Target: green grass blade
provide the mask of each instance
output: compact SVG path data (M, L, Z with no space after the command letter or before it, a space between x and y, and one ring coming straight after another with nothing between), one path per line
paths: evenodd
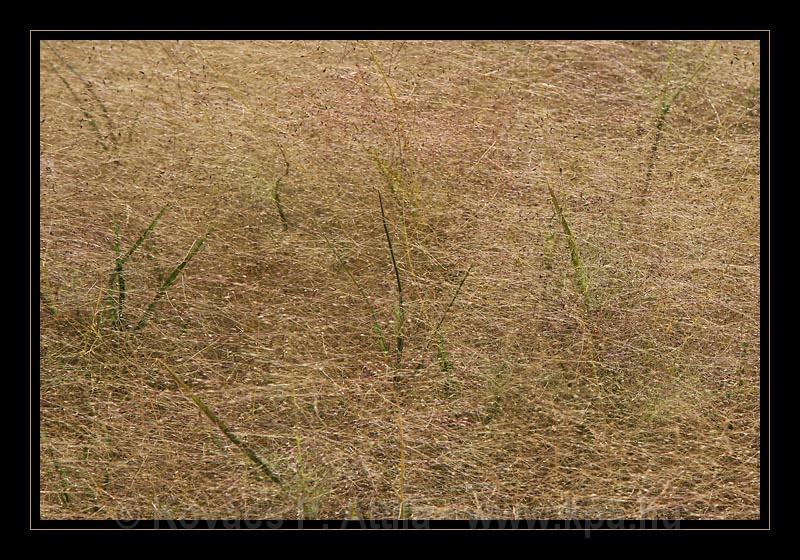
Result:
M181 389L204 414L219 428L229 441L235 445L274 482L282 485L283 481L275 472L273 468L250 447L241 440L222 419L217 416L206 404L200 397L193 393L191 389L179 375L165 364L159 360L159 362L165 368Z
M444 311L441 317L434 330L433 337L435 338L447 315L454 303L467 277L471 271L474 265L471 265L465 273L458 285L450 301Z
M120 230L118 222L115 226L115 240L114 247L116 258L116 262L115 271L111 279L112 289L115 278L118 285L118 290L117 307L114 319L114 323L118 327L122 326L124 304L126 292L124 273L124 262L120 255L121 251Z
M123 265L132 255L144 242L153 231L159 221L163 216L170 204L166 204L159 212L144 231L140 235L134 244L121 259Z
M203 236L195 241L189 252L182 262L177 266L163 283L155 296L145 311L135 328L137 330L141 329L148 319L158 302L162 299L166 292L174 283L180 275L183 270L199 251L203 245L209 233L208 232Z
M566 236L572 262L575 273L576 282L587 306L590 301L590 290L588 277L576 239L567 221L562 208L556 195L549 183L547 185L551 200Z
M405 317L402 285L391 238L386 217L381 193L378 191L380 207L383 225L388 245L396 281L398 301L398 306L395 313L397 322L396 333L397 362L400 363L404 346L404 338L402 333L402 329Z

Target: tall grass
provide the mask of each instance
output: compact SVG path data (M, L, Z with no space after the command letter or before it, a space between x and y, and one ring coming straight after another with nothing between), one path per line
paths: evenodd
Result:
M126 295L126 290L124 270L124 262L121 253L120 228L119 223L115 223L114 227L115 233L114 247L115 257L115 268L111 278L112 290L115 279L118 286L118 295L116 305L114 312L114 323L118 328L122 325L125 299Z
M592 292L589 277L575 236L567 220L560 202L556 194L548 182L548 188L552 203L560 222L567 241L574 272L575 282L583 301L587 316L585 320L580 320L584 338L587 342L590 356L590 362L593 376L597 379L598 374L597 363L597 354L595 343L596 337L590 312L595 302L594 294ZM559 167L559 174L561 185L563 190L563 169ZM595 384L594 388L599 390L599 386Z
M413 261L411 255L411 246L409 232L409 220L407 216L406 208L409 202L412 207L412 212L417 211L420 206L420 198L419 187L414 181L410 187L401 174L388 164L381 159L375 151L371 149L367 149L367 151L376 163L381 174L382 174L397 205L400 209L401 219L400 221L405 249L405 255L411 277L415 277ZM412 223L412 232L414 227Z

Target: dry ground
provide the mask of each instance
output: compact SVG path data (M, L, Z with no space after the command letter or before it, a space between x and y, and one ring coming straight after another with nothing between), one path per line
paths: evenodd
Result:
M759 45L751 42L407 42L61 41L40 45L41 507L43 518L316 518L618 517L757 518L759 511L759 122ZM282 486L269 481L181 391L169 371L180 375L195 393L283 478ZM121 328L109 318L119 288L108 291L115 266L115 226L124 254L165 204L163 219L123 266L126 292ZM132 327L194 242L210 230L206 241L139 331ZM574 235L588 284L585 300L565 233L547 191L552 186ZM397 315L396 283L376 191L381 190L403 290L405 315ZM667 113L654 154L660 95L691 79ZM469 266L471 270L437 334L436 326ZM390 349L382 352L371 318L371 305ZM404 346L398 358L395 330L401 318Z

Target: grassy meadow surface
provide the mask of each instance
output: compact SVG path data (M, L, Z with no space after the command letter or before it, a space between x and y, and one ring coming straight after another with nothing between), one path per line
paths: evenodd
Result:
M183 41L44 41L40 53L40 504L43 518L619 518L754 519L759 515L759 210L759 45L755 42L581 41L257 42Z

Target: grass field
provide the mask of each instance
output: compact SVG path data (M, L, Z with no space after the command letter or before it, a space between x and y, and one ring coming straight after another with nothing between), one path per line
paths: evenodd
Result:
M758 42L583 41L257 42L185 41L45 41L40 44L40 504L43 518L618 518L751 519L759 517L759 285L760 71Z

